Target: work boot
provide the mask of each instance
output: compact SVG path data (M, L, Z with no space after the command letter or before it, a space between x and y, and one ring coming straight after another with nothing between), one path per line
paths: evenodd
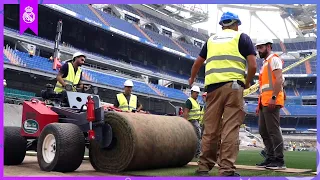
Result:
M223 174L220 176L233 177L240 177L240 174L239 173L234 171L235 172L231 172L231 174Z
M207 171L202 171L196 170L195 174L198 176L209 176L209 172Z
M271 163L273 162L269 159L265 159L262 163L256 164L256 167L264 168Z
M233 172L233 174L227 176L240 177L240 174L237 172Z
M285 170L286 169L286 165L284 163L278 162L273 162L269 164L264 168L268 169L275 170Z

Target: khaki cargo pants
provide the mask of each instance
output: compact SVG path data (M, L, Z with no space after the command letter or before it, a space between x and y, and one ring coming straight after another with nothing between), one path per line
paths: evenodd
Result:
M199 168L198 171L210 171L214 167L217 162L217 154L218 148L219 150L219 176L225 176L232 175L235 170L235 162L237 158L239 150L239 135L240 127L244 120L245 116L244 106L243 101L243 89L240 85L238 89L232 89L232 82L226 84L219 88L214 91L207 94L207 107L204 118L204 127L205 127L202 139L201 148L202 151L198 163ZM221 144L219 148L219 142L220 130L221 132ZM221 118L223 114L223 120Z

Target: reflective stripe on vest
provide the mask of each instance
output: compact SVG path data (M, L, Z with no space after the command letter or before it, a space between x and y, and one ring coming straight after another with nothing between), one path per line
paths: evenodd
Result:
M278 55L274 54L273 54L270 58L265 61L261 69L259 77L260 93L259 101L261 101L261 104L264 106L268 106L269 102L272 97L274 87L275 79L276 79L272 71L271 65L273 57L279 57ZM282 108L284 105L284 94L282 89L277 96L276 101L276 105L280 105ZM283 60L282 63L283 65Z
M65 82L66 83L73 86L73 85L77 85L80 81L81 77L81 73L82 71L80 67L78 67L78 69L76 73L75 74L74 68L71 62L68 62L68 73L67 77L63 78L63 79ZM56 83L54 91L59 93L60 91L61 93L64 89L61 83L57 81L57 83ZM73 88L73 91L76 91L76 88Z
M192 105L192 109L190 109L188 116L188 120L199 120L201 115L200 108L200 106L198 102L191 97L189 98L187 98L191 101Z
M119 103L119 107L117 107L123 111L133 111L131 110L136 109L137 103L137 96L133 95L130 95L129 104L128 103L128 102L124 94L123 93L117 94L117 99Z
M212 84L237 80L241 81L245 83L246 60L239 51L238 46L241 33L231 30L223 30L223 32L218 34L219 35L214 35L209 38L207 42L207 57L205 69L205 86Z

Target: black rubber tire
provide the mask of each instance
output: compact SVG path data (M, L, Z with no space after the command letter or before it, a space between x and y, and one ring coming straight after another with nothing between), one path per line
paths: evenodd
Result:
M18 165L22 163L25 157L26 153L27 145L27 141L20 133L21 128L20 127L16 127L6 126L8 127L4 127L4 136L5 134L4 141L4 165Z
M83 133L77 125L68 123L54 123L46 125L43 130L38 140L37 149L37 156L39 165L41 170L46 171L68 172L72 172L79 168L83 160L84 155L85 151L85 138ZM56 151L54 159L51 163L46 163L44 159L43 160L42 149L43 141L48 134L52 134L55 138L56 142Z

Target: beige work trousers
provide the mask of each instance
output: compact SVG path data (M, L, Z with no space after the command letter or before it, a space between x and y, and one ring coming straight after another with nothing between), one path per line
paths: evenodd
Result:
M207 108L204 117L204 131L202 139L201 147L202 151L198 163L199 171L210 171L214 167L216 163L218 164L217 160L219 157L219 176L225 176L232 175L235 170L235 162L237 158L239 150L239 135L240 127L244 120L245 116L244 106L243 101L243 92L244 88L239 85L239 89L232 89L232 83L227 83L221 87L207 94ZM220 132L221 130L221 144L219 148ZM217 158L217 152L220 155ZM221 118L223 114L223 120Z

